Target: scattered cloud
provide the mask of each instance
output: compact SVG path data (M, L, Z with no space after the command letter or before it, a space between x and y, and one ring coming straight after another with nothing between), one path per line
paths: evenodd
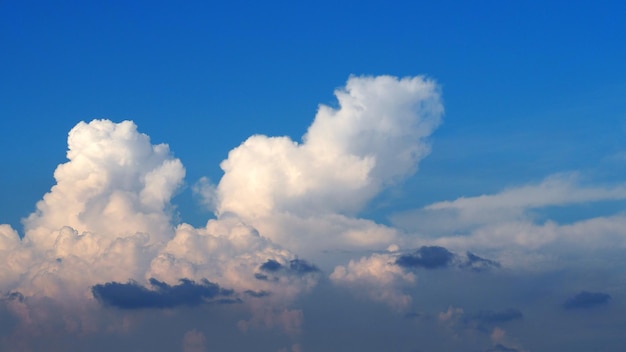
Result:
M92 291L95 298L103 304L123 309L166 308L173 308L179 306L194 306L211 302L221 303L228 302L232 300L221 301L216 299L220 297L224 298L233 296L233 291L220 288L219 285L209 282L207 279L200 283L185 279L181 279L178 285L172 286L154 279L150 279L149 281L153 289L149 289L140 285L135 282L122 283L112 282L93 286Z
M418 249L406 254L399 254L397 246L390 246L397 251L385 253L375 253L368 257L363 257L358 261L351 260L347 266L337 266L329 278L337 285L347 287L360 296L365 296L373 300L386 303L396 310L403 311L409 308L412 300L406 289L415 285L417 281L417 275L418 269L430 270L448 268L468 269L478 272L500 267L499 263L478 256L468 252L467 256L458 255L443 247L435 246L423 246Z
M454 254L449 251L445 248L437 246L423 246L411 254L407 254L401 255L396 259L395 264L405 268L418 268L433 269L447 267L454 260Z
M577 294L569 298L564 302L563 307L568 310L577 309L591 308L608 304L612 297L609 294L601 292L596 292L582 291Z
M388 253L374 254L368 257L364 257L357 261L352 260L345 266L340 266L336 267L329 278L337 285L349 288L356 295L384 303L396 310L403 311L409 308L412 300L410 295L403 292L403 288L415 285L417 278L415 274L406 271L401 267L395 264L396 256Z

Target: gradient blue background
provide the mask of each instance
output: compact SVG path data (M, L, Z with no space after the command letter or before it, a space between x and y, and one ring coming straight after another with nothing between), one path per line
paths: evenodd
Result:
M252 134L285 135L298 139L312 120L319 103L334 105L333 89L342 85L350 74L428 75L441 83L446 110L445 123L433 136L433 152L421 165L421 171L398 190L392 207L403 209L420 206L433 201L496 191L510 184L536 181L553 172L586 169L609 181L625 170L623 164L604 159L625 149L626 93L626 6L621 1L573 2L515 1L411 1L390 3L366 1L181 2L153 1L1 1L0 8L0 143L2 171L0 175L0 221L21 230L20 219L34 210L34 204L53 184L52 172L64 160L67 133L78 121L96 118L131 119L156 143L166 142L186 166L189 186L204 174L216 182L222 174L218 163L227 157L227 152ZM199 211L188 187L176 200L186 222L203 223L209 214ZM366 210L373 217L386 210L379 208Z

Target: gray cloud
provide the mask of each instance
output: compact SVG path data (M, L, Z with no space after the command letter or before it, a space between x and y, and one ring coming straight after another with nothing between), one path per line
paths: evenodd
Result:
M501 267L498 262L481 257L471 252L467 252L465 257L456 254L441 246L424 246L408 254L403 254L397 257L395 264L403 268L408 269L422 268L427 269L434 269L450 267L457 267L470 269L478 272Z
M320 269L304 260L296 258L291 260L284 264L282 264L275 260L269 259L260 266L258 269L268 274L281 275L279 274L287 275L304 276L306 275L320 273ZM271 278L267 275L262 273L255 273L255 279L267 281L270 280L275 280L276 278Z
M150 279L150 283L154 289L148 289L133 281L126 283L111 282L103 284L99 284L92 287L92 292L94 297L103 304L123 309L166 308L172 308L178 306L196 306L205 303L212 299L217 303L237 303L238 299L229 297L233 295L233 291L220 288L218 285L205 280L201 283L197 283L191 280L185 279L180 279L180 284L172 286L155 279Z
M435 246L423 246L411 254L400 255L396 260L395 264L405 268L418 268L433 269L446 267L450 265L455 257L454 254L443 247Z
M599 292L594 292L582 291L577 294L569 298L564 302L563 307L568 310L575 309L586 308L590 308L598 306L607 304L611 298L610 294Z
M488 270L496 268L500 268L500 263L496 261L483 258L473 253L468 251L466 254L468 260L460 266L479 272Z

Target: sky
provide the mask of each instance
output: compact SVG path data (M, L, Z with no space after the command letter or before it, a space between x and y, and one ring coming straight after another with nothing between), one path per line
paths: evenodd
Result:
M267 351L278 352L349 351L622 351L626 326L626 177L626 5L618 1L523 1L275 2L69 1L0 1L0 257L0 351Z

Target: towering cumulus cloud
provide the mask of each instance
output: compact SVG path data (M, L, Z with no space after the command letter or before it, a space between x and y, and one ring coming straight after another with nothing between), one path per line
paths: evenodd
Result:
M117 329L129 325L116 322L103 323L95 312L132 312L149 309L171 309L212 304L227 304L246 307L248 315L239 320L238 328L275 327L294 335L300 331L304 313L291 305L298 295L316 286L322 271L310 261L299 259L294 253L311 254L320 249L389 246L396 237L395 230L355 216L361 208L385 187L412 174L429 151L428 137L439 124L443 110L435 82L419 77L399 79L385 76L377 77L350 77L345 88L337 90L338 109L322 105L300 144L286 137L253 136L229 153L222 165L224 176L216 186L205 185L203 194L212 202L217 216L201 228L173 223L171 200L183 182L186 170L165 144L155 144L130 121L114 123L105 119L79 123L69 132L67 162L58 166L54 175L56 183L24 221L24 238L8 225L0 225L0 304L17 318L12 338L0 340L25 349L30 337L56 333L46 327L55 326L66 332L94 332L109 324ZM391 265L387 275L413 283L413 275ZM185 335L185 346L204 341L204 336L196 332Z
M383 188L415 172L419 161L429 153L427 138L439 124L443 111L437 86L433 81L420 77L398 79L388 76L374 77L350 77L345 88L335 91L339 104L337 109L322 105L300 144L286 137L253 136L229 153L228 159L221 164L224 174L216 189L216 193L207 192L207 198L215 200L217 213L221 215L233 213L260 229L263 234L296 250L342 246L388 245L396 235L394 231L365 220L350 218Z
M41 294L54 296L61 290L80 290L86 293L92 281L126 280L143 276L146 266L158 247L168 240L173 230L170 224L170 198L182 182L185 171L180 161L172 157L167 144L151 145L148 136L137 132L135 124L128 121L116 124L106 120L95 120L88 124L81 122L69 132L67 157L69 161L58 166L55 172L56 185L37 204L37 210L24 221L25 235L19 248L15 250L14 269L21 279L16 288L25 294Z

